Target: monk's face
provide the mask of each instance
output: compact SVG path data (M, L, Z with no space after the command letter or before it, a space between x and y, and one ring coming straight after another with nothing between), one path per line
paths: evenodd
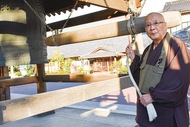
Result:
M165 35L167 31L167 25L165 21L163 16L161 14L157 13L153 13L149 14L147 17L146 15L145 22L145 30L147 34L149 37L150 38L152 39L155 44L157 44L162 40Z

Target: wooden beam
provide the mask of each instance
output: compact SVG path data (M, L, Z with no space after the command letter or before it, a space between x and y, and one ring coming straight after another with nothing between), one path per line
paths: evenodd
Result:
M69 19L69 21L68 21L66 26L65 27L65 28L74 26L79 25L80 25L92 22L103 20L110 18L116 17L124 15L128 14L127 13L123 13L116 11L112 9L107 9L102 11L91 13L92 14L88 14L81 16L80 16L73 18ZM66 21L67 20L63 20L61 21L60 21L48 24L53 30L58 29L62 29L63 26ZM51 31L47 28L46 27L47 31Z
M100 81L107 80L114 78L123 77L121 76L125 76L128 74L113 74L109 75L105 74L91 75L81 75L72 74L68 75L45 75L43 80L45 81L43 82L96 82Z
M25 85L23 84L37 83L38 81L36 77L35 76L31 76L31 77L17 78L10 79L6 79L0 80L0 86L4 88L12 86Z
M127 26L125 18L125 16L121 16L119 17L110 19L99 21L93 23L89 23L84 25L80 25L72 28L64 29L63 33L59 34L55 36L51 36L46 38L45 42L47 46L58 46L66 44L70 44L75 43L87 41L106 38L119 36L127 34ZM69 32L65 32L66 30L70 30Z
M75 43L84 42L88 41L101 39L115 37L125 35L133 34L137 34L143 32L145 32L144 23L145 16L143 17L138 17L128 20L127 21L125 16L120 16L120 17L104 20L75 27L67 29L62 33L58 34L53 36L47 37L45 41L46 45L51 46L58 46L66 44L70 44ZM170 11L172 12L165 12L161 14L163 14L168 25L168 28L176 26L180 24L181 22L181 16L180 12L174 11Z
M116 91L120 90L124 88L131 87L131 83L129 77L130 76L123 76L125 77L116 78L99 82L68 88L49 92L45 93L37 94L32 96L24 97L26 98L21 98L10 100L8 100L0 102L0 124L2 124L18 120L32 116L45 112L56 109L73 104L87 100L100 96Z
M41 80L44 82L96 82L110 79L114 78L123 77L121 76L126 76L126 74L115 74L109 75L109 76L104 74L96 75L79 75L71 74L69 75L45 75ZM28 84L33 83L38 83L38 78L35 76L30 76L32 77L27 77L7 79L4 78L0 80L0 87L4 88L16 86ZM44 91L45 87L44 89L43 87L41 91L39 87L39 92L40 92Z
M5 77L0 77L0 80L8 79L12 78L9 76L3 76Z
M128 6L128 1L124 0L78 0L81 2L85 2L96 5L101 6L107 8L109 8L117 10L123 12L127 12L129 7Z

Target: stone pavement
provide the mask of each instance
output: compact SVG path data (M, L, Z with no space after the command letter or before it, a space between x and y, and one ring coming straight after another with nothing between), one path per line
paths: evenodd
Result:
M134 127L136 124L134 120L135 115L129 115L116 113L112 113L105 117L92 114L87 114L89 113L88 110L82 109L78 109L65 107L65 108L60 109L56 110L56 113L52 115L50 115L43 117L38 117L36 116L25 119L10 123L5 124L0 126L1 127ZM100 115L102 112L99 114Z
M39 116L35 116L20 120L13 122L8 123L1 125L0 126L1 127L133 127L137 125L135 121L135 105L125 105L113 104L106 107L101 107L99 102L98 102L87 101L83 102L72 105L55 110L55 114L53 114L41 117ZM12 96L15 96L12 98L17 98L22 95L13 94Z
M134 127L137 125L135 121L135 117L136 113L135 114L136 106L134 105L110 104L112 105L102 107L102 106L101 102L85 101L80 103L75 104L55 110L55 114L53 114L41 117L39 116L35 116L20 120L13 122L8 123L1 125L0 126L1 127ZM12 98L24 97L23 96L23 95L16 94L12 94Z

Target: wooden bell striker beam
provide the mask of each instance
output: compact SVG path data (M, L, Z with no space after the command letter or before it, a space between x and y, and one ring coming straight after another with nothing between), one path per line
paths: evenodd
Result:
M143 17L135 17L128 20L127 21L125 16L121 16L116 18L108 19L96 22L69 28L62 32L64 33L62 33L48 37L46 38L45 42L47 46L60 46L60 45L76 43L88 41L101 39L115 37L125 35L136 34L140 33L145 32L145 26L144 22L145 16ZM161 13L163 14L169 28L177 26L180 24L181 24L181 13L177 11L172 11L168 12Z

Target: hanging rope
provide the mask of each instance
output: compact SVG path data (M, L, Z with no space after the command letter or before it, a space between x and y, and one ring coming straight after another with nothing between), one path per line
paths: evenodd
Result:
M139 88L132 75L129 64L129 55L128 53L126 63L129 75L130 79L131 79L132 83L136 90L140 98L142 95L142 93L141 93ZM150 122L152 122L157 116L156 110L155 109L152 103L151 103L146 106L149 119ZM130 45L131 45L130 41L129 44Z
M140 98L142 95L142 93L141 93L139 88L133 77L130 69L129 60L129 54L127 54L127 58L126 63L130 79L131 79L132 83L136 90ZM149 119L150 122L152 122L157 116L156 110L155 109L152 103L151 103L146 106ZM130 13L132 14L130 18L131 19L133 20L133 16L137 17L138 16L141 14L142 8L141 8L140 12L136 13L137 12L133 12L129 7L129 13ZM131 43L129 42L129 45L133 44L136 40L136 38L135 34L132 34L131 37L132 37L132 41ZM145 3L144 1L143 8ZM133 27L132 25L129 27Z

